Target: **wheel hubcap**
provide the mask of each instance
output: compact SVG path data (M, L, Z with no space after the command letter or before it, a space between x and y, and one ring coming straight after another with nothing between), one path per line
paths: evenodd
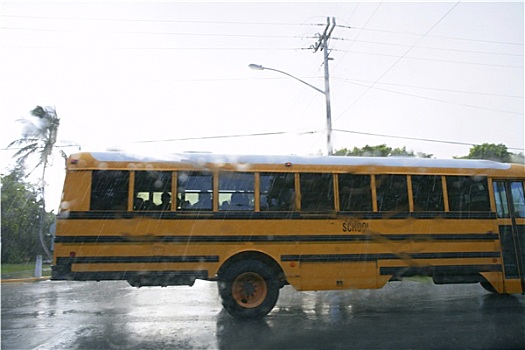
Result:
M232 292L234 300L240 305L246 308L253 308L259 306L265 299L268 291L266 282L263 277L258 274L251 272L247 272L238 276L234 281L232 287Z

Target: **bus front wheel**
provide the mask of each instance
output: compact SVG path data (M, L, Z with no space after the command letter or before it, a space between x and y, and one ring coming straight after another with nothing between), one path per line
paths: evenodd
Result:
M257 260L247 260L237 262L228 268L219 278L219 293L222 300L222 305L232 316L240 318L260 318L265 316L272 310L276 303L279 295L279 285L276 273L268 266L262 262Z

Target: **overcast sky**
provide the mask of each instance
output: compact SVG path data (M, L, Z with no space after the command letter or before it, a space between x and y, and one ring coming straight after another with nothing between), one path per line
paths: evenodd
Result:
M0 71L1 157L3 168L11 162L7 144L20 136L21 124L16 120L26 117L36 105L55 106L61 121L58 144L67 152L114 149L155 153L194 151L252 154L316 154L326 152L326 108L323 94L284 75L270 71L252 71L247 66L254 63L286 72L324 90L323 53L308 49L317 41L316 34L323 31L328 17L335 17L336 25L330 43L330 80L334 150L383 144L445 158L467 155L471 145L485 143L505 144L514 153L524 152L524 13L523 2L365 2L253 3L247 2L213 3L191 2L22 2L2 1L0 22ZM251 135L259 136L213 138L217 136Z

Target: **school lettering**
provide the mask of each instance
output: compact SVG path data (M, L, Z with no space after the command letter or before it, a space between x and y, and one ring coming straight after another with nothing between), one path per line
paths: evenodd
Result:
M368 230L369 226L370 225L366 222L361 222L357 220L352 220L342 223L342 231L345 232L364 232Z

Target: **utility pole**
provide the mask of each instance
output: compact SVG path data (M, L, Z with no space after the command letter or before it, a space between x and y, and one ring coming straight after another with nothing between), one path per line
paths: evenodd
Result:
M327 145L327 155L329 156L333 155L332 138L331 108L330 101L329 76L329 70L328 61L332 59L329 58L328 41L336 24L335 17L329 18L328 16L327 20L327 24L322 35L317 32L316 37L319 40L309 48L314 50L314 53L319 50L324 51L324 63L325 85L325 90L320 89L303 80L288 73L277 69L267 67L257 64L249 64L249 68L255 70L268 70L280 73L292 78L308 86L325 95L326 105L326 123Z
M316 33L318 40L315 44L311 46L315 53L320 49L324 54L324 70L325 90L324 92L326 100L326 123L327 145L327 153L329 156L333 155L332 136L331 106L330 98L329 77L329 68L328 61L333 59L329 58L328 41L335 27L336 23L335 17L327 17L327 23L325 28L323 34Z

